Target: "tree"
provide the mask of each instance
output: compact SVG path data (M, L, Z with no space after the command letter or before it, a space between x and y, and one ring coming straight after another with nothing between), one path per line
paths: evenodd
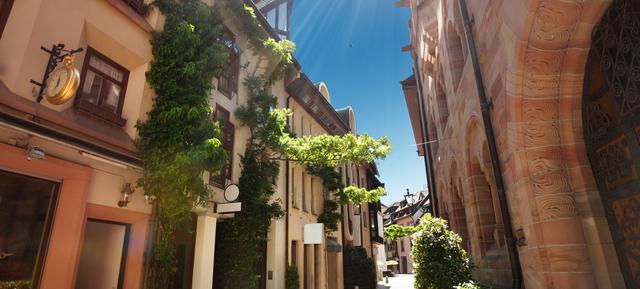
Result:
M344 289L353 289L356 285L361 289L375 289L377 285L376 266L374 261L368 257L365 249L361 247L346 246L344 250Z
M294 264L288 265L285 274L285 289L299 289L299 275L297 266Z
M418 289L450 289L457 285L467 282L471 277L471 266L466 251L461 247L462 238L454 232L447 229L447 221L425 214L419 225L419 230L414 234L412 254L415 265L415 287Z

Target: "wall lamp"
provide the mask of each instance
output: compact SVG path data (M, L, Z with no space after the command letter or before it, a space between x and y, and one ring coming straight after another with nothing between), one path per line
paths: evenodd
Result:
M130 197L134 192L134 191L131 186L131 183L124 183L124 185L121 191L122 195L122 197L120 201L118 201L118 206L121 207L126 207L130 201Z
M35 159L36 160L41 160L45 159L45 154L44 150L37 146L33 146L29 145L27 148L27 160L31 161L31 160Z

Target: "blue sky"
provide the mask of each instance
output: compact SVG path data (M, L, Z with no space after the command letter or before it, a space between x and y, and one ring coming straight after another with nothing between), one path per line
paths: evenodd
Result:
M415 143L402 90L399 82L411 74L411 59L408 53L400 51L401 47L410 43L407 24L410 16L408 9L395 7L395 0L294 0L294 5L291 23L292 39L297 45L296 57L303 67L303 71L315 82L324 81L330 90L332 106L339 108L350 105L355 109L358 133L367 133L375 137L389 136L393 146L392 154L378 163L380 178L386 185L388 195L383 198L383 203L388 204L401 198L407 188L414 192L422 188L426 182L422 158L417 155Z

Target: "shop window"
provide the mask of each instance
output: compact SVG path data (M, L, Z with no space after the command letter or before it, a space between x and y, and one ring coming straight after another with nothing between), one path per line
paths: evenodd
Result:
M221 73L218 78L218 82L217 89L225 96L230 99L237 95L238 89L238 83L240 63L240 54L238 49L236 45L235 35L229 30L225 28L225 33L224 44L228 47L229 53L229 58Z
M121 116L129 73L125 68L90 47L87 50L81 75L82 79L76 100L76 105L79 110L102 120L122 127L127 122Z
M4 171L0 171L0 289L5 284L16 281L29 284L28 288L38 288L38 282L41 275L57 199L59 184L54 182L48 181Z
M233 152L235 132L235 126L230 121L230 112L217 104L215 114L215 120L218 121L221 132L222 138L221 140L223 148L227 154L227 161L225 165L218 174L210 177L209 184L219 187L223 187L226 185L226 181L232 179L233 159Z

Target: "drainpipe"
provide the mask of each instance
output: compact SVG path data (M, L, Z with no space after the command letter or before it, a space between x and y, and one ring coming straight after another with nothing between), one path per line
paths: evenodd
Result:
M285 260L284 264L289 266L289 246L290 242L289 237L289 220L290 202L289 198L290 192L290 186L289 182L290 176L290 162L287 158L285 166L286 167L285 180L286 184L285 185L286 197L285 195L286 205L285 230ZM290 102L291 96L288 96L286 100L286 108L289 109L290 107ZM288 121L288 126L291 127L290 121ZM285 270L286 273L286 267Z
M501 216L505 227L504 234L510 261L513 281L512 282L512 288L516 289L520 289L522 285L522 272L515 240L511 220L500 163L490 112L491 105L488 101L486 95L477 51L472 31L472 21L469 16L466 0L459 0L460 10L464 23L464 28L469 50L471 56L483 121L488 146L492 165L493 173L500 205Z
M418 63L416 57L412 55L414 62L414 77L416 78L417 88L417 96L420 119L421 132L423 141L421 145L423 149L426 177L429 188L429 199L431 203L431 211L434 217L439 217L439 214L437 206L438 199L437 198L437 188L435 182L435 176L433 170L433 157L431 149L431 145L429 142L430 138L428 130L428 126L424 104L422 80L418 71Z

